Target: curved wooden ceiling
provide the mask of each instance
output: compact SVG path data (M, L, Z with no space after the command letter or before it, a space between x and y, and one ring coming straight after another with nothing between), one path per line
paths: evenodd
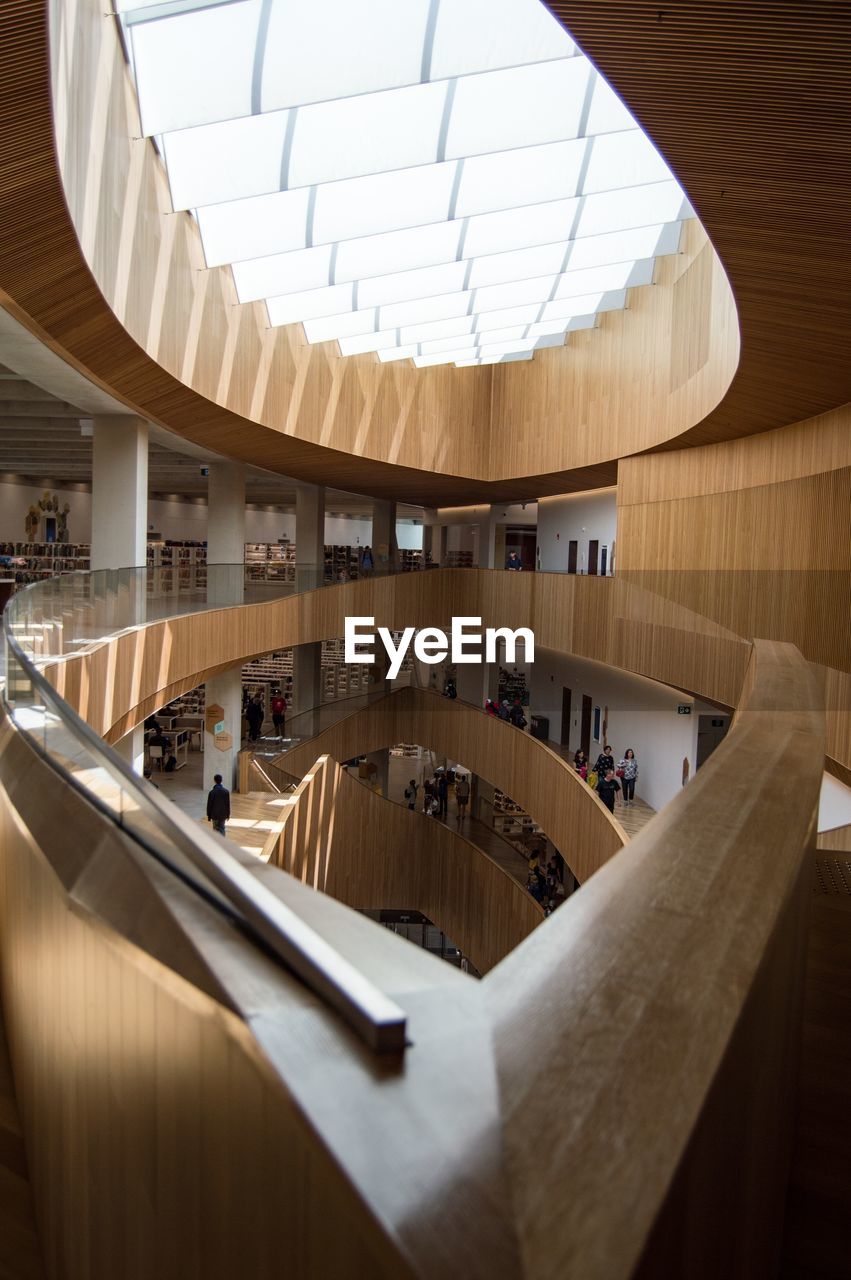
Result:
M727 394L713 412L683 436L660 448L675 448L748 434L817 415L851 400L851 220L848 203L851 186L851 5L833 0L735 0L682 0L678 4L629 0L548 0L550 7L629 105L680 180L724 263L737 303L742 341L740 366Z
M843 197L849 180L851 9L835 4L707 3L697 0L665 7L638 2L581 0L551 5L629 104L685 185L724 262L735 291L742 329L742 361L731 388L715 411L668 448L742 435L817 414L851 399L848 303L851 271ZM195 394L156 365L129 336L109 310L82 256L64 198L54 147L45 5L35 0L6 0L0 22L0 302L51 347L133 407L192 439L214 441L239 433L239 451L246 459L293 476L428 504L502 500L612 482L616 463L507 483L486 483L395 466L279 435L270 445L270 432Z

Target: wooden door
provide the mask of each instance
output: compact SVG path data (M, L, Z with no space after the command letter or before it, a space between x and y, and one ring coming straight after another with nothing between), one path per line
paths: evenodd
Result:
M562 709L561 732L560 741L561 745L568 746L571 724L571 688L563 687Z
M583 694L582 703L581 732L580 748L584 751L586 758L590 759L591 730L592 710L592 697Z
M567 572L571 574L575 574L577 570L577 562L578 544L577 540L570 540L568 544L568 557Z
M589 540L588 565L588 575L598 575L599 544L598 540Z

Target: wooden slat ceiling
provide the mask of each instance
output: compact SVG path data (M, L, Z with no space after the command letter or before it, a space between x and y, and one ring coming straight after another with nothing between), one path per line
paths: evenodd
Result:
M665 157L688 194L728 273L739 312L742 339L741 364L726 397L706 419L666 448L725 439L805 419L851 400L851 208L851 4L839 0L686 0L676 3L624 0L549 0L549 5L625 101Z
M725 399L707 419L668 447L727 438L806 418L851 399L848 221L851 30L851 5L835 3L708 2L697 0L663 6L632 0L574 0L551 4L657 143L690 195L728 270L739 307L743 342L740 368ZM397 497L428 505L497 501L612 483L616 464L527 479L521 485L489 484L393 466L312 445L237 418L189 390L146 356L110 313L83 259L63 198L53 147L45 5L38 0L5 0L0 15L0 304L83 372L145 416L197 441L238 430L241 456L255 465L350 491Z

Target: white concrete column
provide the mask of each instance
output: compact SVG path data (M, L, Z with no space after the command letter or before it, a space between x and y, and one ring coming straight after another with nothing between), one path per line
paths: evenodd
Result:
M288 714L298 714L318 707L322 700L321 667L321 642L293 645L293 705Z
M325 530L325 487L303 483L299 483L296 492L296 561L299 566L323 568L324 560Z
M446 527L438 524L438 513L436 509L424 508L423 547L424 560L428 560L429 554L432 565L440 565L445 557L446 537Z
M396 566L398 562L398 548L396 530L397 506L396 501L375 499L373 503L372 532L372 548L376 569L380 571Z
M139 776L143 776L144 764L144 728L142 723L133 729L115 744L114 749L130 766Z
M205 712L214 706L221 706L225 731L232 737L231 745L223 750L216 746L215 735L205 727L204 738L203 786L206 792L212 787L214 774L221 773L226 788L233 790L236 780L236 765L242 737L242 694L241 667L236 667L208 680L205 687Z
M148 424L133 415L98 416L93 419L92 484L92 527L91 570L143 567L146 563L147 507L148 499Z
M207 525L207 603L223 605L240 603L244 597L245 517L245 469L243 464L226 460L209 463Z
M243 565L245 557L245 471L244 464L227 460L210 462L208 484L207 552L207 563L215 565Z
M496 526L497 522L496 509L491 506L483 509L483 517L479 524L479 550L478 561L479 567L494 568L499 566L495 563L496 549Z

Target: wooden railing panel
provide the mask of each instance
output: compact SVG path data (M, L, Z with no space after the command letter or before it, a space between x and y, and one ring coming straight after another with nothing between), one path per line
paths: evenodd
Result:
M303 882L355 908L413 909L422 912L454 942L482 974L488 971L544 920L543 911L523 887L484 853L450 826L388 801L351 777L328 754L318 757L280 813L283 829L272 843L271 861Z
M484 984L495 1025L508 1157L527 1273L604 1280L626 1276L753 1279L775 1275L788 1164L809 874L807 851L814 842L823 746L819 691L808 666L791 646L755 642L752 673L737 724L696 777L666 809L547 923L489 975ZM544 1019L529 999L528 973L544 971L561 995ZM554 1091L570 1101L570 1119L561 1127L548 1124ZM540 1214L540 1179L560 1205L559 1215ZM777 789L776 779L793 773L795 788Z
M748 661L749 643L706 617L635 582L557 574L511 574L498 570L446 570L354 582L267 603L193 614L147 625L108 639L46 668L55 687L97 731L113 742L172 697L245 660L288 645L342 636L346 615L375 615L377 625L392 627L437 625L454 615L482 615L484 626L531 626L539 645L604 662L680 688L725 706L735 707ZM851 676L834 668L816 669L824 683L827 712L827 755L837 775L851 782Z
M404 741L413 741L447 756L510 794L513 800L529 813L551 839L580 883L584 882L627 842L622 826L563 758L529 735L459 700L447 700L437 693L408 687L375 701L280 757L277 763L286 772L300 777L320 753L326 753L339 762Z

